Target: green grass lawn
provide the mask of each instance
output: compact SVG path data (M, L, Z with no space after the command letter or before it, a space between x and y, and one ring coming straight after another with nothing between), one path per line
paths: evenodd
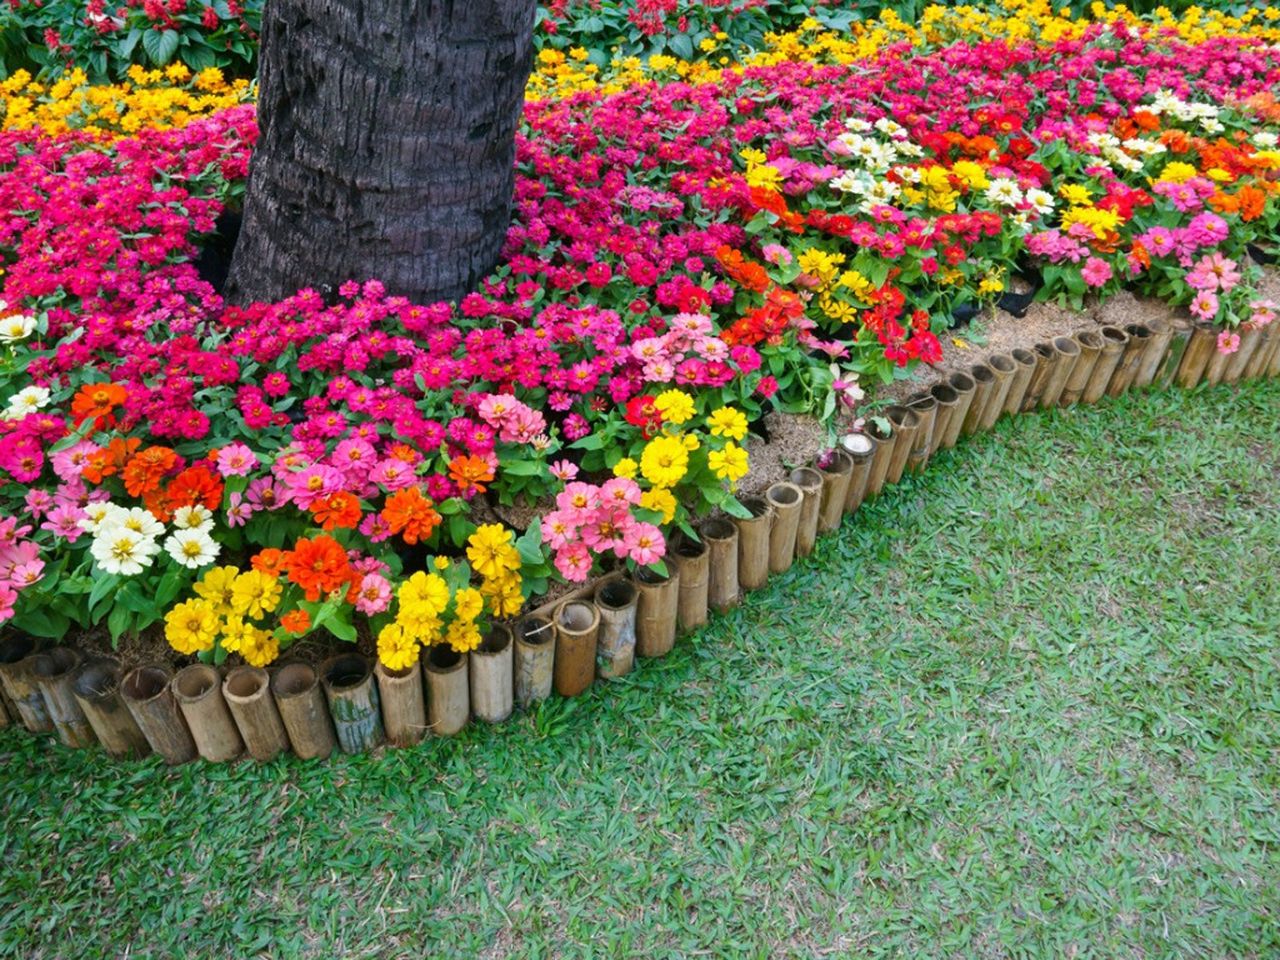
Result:
M311 765L287 758L266 766L122 764L9 731L0 736L3 842L0 875L0 954L42 957L973 957L1277 957L1280 940L1280 383L1126 399L1090 409L1008 420L868 506L815 554L665 659L575 701L554 700L532 715L413 749Z

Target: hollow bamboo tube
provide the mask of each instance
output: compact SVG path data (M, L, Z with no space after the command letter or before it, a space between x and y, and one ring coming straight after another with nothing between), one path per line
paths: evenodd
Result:
M1125 394L1132 386L1142 360L1148 350L1153 333L1145 323L1130 323L1124 329L1129 338L1120 361L1115 370L1107 387L1106 394L1114 398Z
M677 616L678 630L688 632L706 623L708 619L709 571L709 550L705 542L683 537L677 541L673 553L673 560L679 576L679 590Z
M171 675L168 667L161 664L152 664L136 668L126 675L120 686L121 694L127 707L151 748L172 766L192 761L197 755L196 745L170 688Z
M947 383L957 394L956 406L951 411L946 430L939 445L944 449L953 448L958 440L972 405L976 392L976 382L969 374L958 372L951 375Z
M10 699L2 683L0 683L0 728L4 728L20 722L17 710Z
M986 362L972 365L969 374L975 385L972 401L965 416L961 432L965 436L971 436L979 430L990 398L996 384L996 373Z
M514 683L513 678L514 650L510 631L504 624L494 623L486 632L481 643L470 655L471 710L475 718L491 723L500 723L512 715L514 704Z
M83 662L74 672L72 678L72 691L100 743L109 755L118 759L147 756L151 751L150 746L121 697L119 687L122 672L119 662L109 657Z
M995 379L979 422L979 430L990 430L1004 411L1006 401L1017 371L1017 364L1009 355L997 354L987 358L987 364L993 372Z
M1130 389L1144 389L1150 387L1154 381L1169 352L1175 329L1172 324L1156 317L1145 323L1151 334L1146 347L1138 362Z
M1273 335L1271 354L1268 362L1265 375L1271 377L1275 377L1280 376L1280 331ZM1273 321L1273 327L1277 321Z
M244 750L244 745L221 692L222 678L216 669L206 664L194 664L181 669L170 684L201 757L210 762L227 762L239 756Z
M1214 349L1206 365L1203 378L1203 382L1209 386L1217 386L1224 382L1225 376L1232 354L1223 353L1217 348L1216 339Z
M96 743L97 739L73 692L72 676L81 659L79 652L67 647L57 647L34 657L32 669L57 735L64 745L74 748L86 748Z
M1113 326L1103 326L1099 332L1103 342L1093 370L1081 396L1081 402L1087 404L1095 404L1105 395L1109 385L1127 349L1129 336L1123 329Z
M919 419L906 463L906 469L912 473L919 473L924 469L933 447L933 438L938 410L938 403L931 393L926 393L915 396L907 401L906 405Z
M844 513L847 515L857 511L864 499L877 444L867 433L850 433L841 438L841 448L852 459L852 468L844 502Z
M255 761L268 762L288 749L289 743L286 731L270 689L270 677L267 671L259 667L241 666L230 670L223 682L223 697L249 754Z
M5 639L0 646L0 679L10 700L16 708L18 719L32 733L52 732L54 728L47 706L31 671L31 658L36 646L35 641L28 636L16 634Z
M1197 321L1193 325L1174 378L1175 384L1185 389L1191 389L1201 382L1212 357L1216 352L1217 327L1209 321Z
M1010 383L1003 408L1003 412L1012 415L1020 412L1025 395L1038 364L1037 356L1033 351L1021 348L1016 348L1011 351L1010 355L1016 367Z
M1245 369L1244 378L1251 379L1264 375L1268 364L1278 325L1274 321L1260 328L1258 332L1258 343Z
M1052 342L1057 358L1040 401L1041 408L1046 409L1058 406L1068 380L1072 374L1081 354L1080 345L1072 337L1057 337Z
M822 475L813 467L801 467L793 470L790 475L790 481L802 490L804 498L797 530L796 552L798 556L807 556L812 553L816 540L821 503ZM867 469L869 475L870 463L874 456L874 449L872 455L868 458ZM864 476L864 491L866 481Z
M554 618L557 634L554 670L554 685L557 692L564 697L577 696L590 687L596 673L596 649L600 620L598 609L590 602L572 601L559 605Z
M886 483L899 483L905 470L907 461L914 447L921 422L918 413L903 405L892 405L886 409L886 416L892 425L897 436L886 476Z
M1227 366L1222 379L1224 383L1233 385L1238 383L1242 378L1260 342L1260 329L1246 324L1237 328L1236 332L1240 338L1239 346L1237 350L1228 356Z
M438 643L430 648L423 662L427 689L427 707L428 729L434 736L451 736L465 728L471 716L470 689L470 659L468 653L460 653L446 643Z
M766 491L765 497L773 511L774 517L769 536L769 570L773 575L787 571L793 563L801 508L803 503L803 492L790 482L781 481L770 486Z
M295 662L283 665L274 672L271 681L271 690L294 753L302 759L327 759L337 746L334 728L316 669L306 663Z
M959 403L959 394L949 383L938 383L930 388L930 393L937 403L937 410L932 438L929 452L931 457L942 446L953 415Z
M618 679L630 673L633 668L637 642L636 623L639 594L635 585L624 578L605 580L596 587L594 598L600 619L596 650L596 674L603 679Z
M636 652L640 657L649 658L665 656L673 647L675 638L680 584L678 570L666 577L646 568L641 568L635 573L636 585L639 591L636 618Z
M844 506L849 484L852 478L853 464L852 458L840 448L829 454L829 461L826 467L814 463L822 477L823 486L820 504L818 530L820 534L835 530L840 524L844 511ZM740 582L744 578L740 569Z
M1194 325L1191 319L1183 317L1170 319L1171 332L1168 348L1152 382L1157 389L1169 388L1177 384L1186 350L1190 343Z
M722 613L736 606L740 601L738 562L738 528L726 518L714 518L703 523L700 530L703 540L708 544L709 560L708 601L711 608Z
M1073 337L1080 349L1080 353L1065 384L1058 404L1064 407L1074 405L1080 401L1089 383L1104 345L1101 335L1092 331L1079 331Z
M767 501L758 497L750 497L742 500L742 504L751 515L746 518L733 518L738 530L738 581L743 590L750 591L763 587L767 581L769 571L768 558L769 535L772 519L772 515ZM843 506L843 486L834 507L837 526ZM826 483L824 475L823 516L824 520L828 506ZM847 469L844 475L847 484Z
M1042 342L1035 345L1032 352L1035 357L1035 366L1020 405L1018 412L1028 412L1039 406L1040 401L1058 358L1058 352L1051 342Z
M871 418L864 431L872 440L875 446L871 464L869 468L864 500L879 495L885 484L897 437L886 420L883 427L880 422L881 418ZM821 531L821 520L818 527Z
M548 698L552 688L555 645L555 630L553 622L548 618L530 615L517 622L515 630L515 702L523 709L527 709L531 704Z
M388 742L396 747L405 747L419 743L426 735L428 727L425 684L420 660L415 660L409 667L392 671L378 660L374 667L374 676L377 684L384 731Z
M335 655L322 664L319 672L340 748L350 754L367 751L381 744L386 737L382 721L379 696L370 661L361 654L352 652Z

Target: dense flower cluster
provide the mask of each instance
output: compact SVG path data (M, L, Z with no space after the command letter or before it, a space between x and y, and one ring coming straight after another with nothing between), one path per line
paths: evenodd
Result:
M0 618L42 635L104 623L115 637L159 623L180 652L264 663L308 630L375 638L384 664L401 669L432 643L474 649L489 617L511 616L554 575L578 582L603 565L661 565L668 538L711 510L742 511L732 494L748 470L748 426L770 408L824 415L860 401L867 381L892 378L939 355L938 333L958 306L999 296L1013 270L1042 268L1048 295L1070 299L1135 286L1229 325L1270 323L1276 308L1256 296L1245 244L1273 236L1280 213L1269 90L1280 80L1280 54L1246 37L1183 39L1118 23L1067 31L1049 43L967 42L914 50L911 38L863 52L869 59L791 57L703 77L530 104L517 143L516 212L499 270L459 303L411 304L371 280L346 283L333 303L306 289L280 302L228 308L191 264L220 212L240 197L257 128L248 104L114 140L67 128L66 117L0 135L3 396L0 426ZM520 537L498 521L509 507L546 506Z

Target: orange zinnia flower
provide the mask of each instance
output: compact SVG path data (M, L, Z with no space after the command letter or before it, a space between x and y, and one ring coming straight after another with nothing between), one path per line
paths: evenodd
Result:
M322 535L312 539L301 538L284 557L284 565L289 580L303 589L307 600L315 602L325 595L347 586L354 573L344 548L335 539Z
M268 548L261 551L251 559L251 565L253 569L269 576L277 578L283 574L286 560L285 552L276 548Z
M120 471L141 445L141 440L134 438L124 438L116 437L109 442L107 446L88 456L88 463L81 471L81 477L92 484L100 484L105 477L113 475Z
M171 448L160 446L151 446L135 454L125 466L122 475L126 491L132 496L141 497L151 493L157 489L163 479L177 462L177 455Z
M358 499L349 492L339 491L312 503L310 511L326 532L337 528L352 529L359 524L362 514Z
M295 609L281 616L280 624L288 633L296 635L306 632L311 627L311 618L309 613L302 609Z
M100 383L98 384L87 384L81 387L73 399L71 410L74 420L78 424L90 417L96 418L95 429L101 430L114 423L113 409L125 401L128 394L124 386L113 383Z
M429 538L442 520L430 499L424 497L419 487L410 487L395 492L388 496L380 515L394 534L402 535L405 542L412 545Z
M147 506L160 520L167 521L178 508L200 504L212 512L220 508L225 484L204 465L196 465L183 470L174 478L163 492L157 490L143 500Z
M487 460L478 456L455 457L449 464L449 477L458 484L460 491L464 494L472 490L478 493L483 493L487 487L483 485L494 478L494 468Z

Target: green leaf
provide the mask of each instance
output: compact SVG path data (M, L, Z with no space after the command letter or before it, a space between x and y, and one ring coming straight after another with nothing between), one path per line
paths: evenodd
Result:
M688 35L681 33L672 36L669 41L668 45L672 53L684 60L691 60L694 53L692 41Z
M173 30L156 31L148 29L144 34L142 40L143 47L152 64L158 67L167 65L173 58L178 48L180 38L177 32Z

